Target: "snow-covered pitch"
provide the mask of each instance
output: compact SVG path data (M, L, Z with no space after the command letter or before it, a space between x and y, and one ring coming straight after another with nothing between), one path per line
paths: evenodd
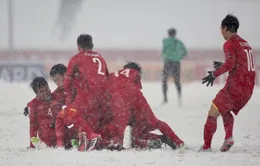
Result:
M60 151L52 149L48 149L40 151L29 151L25 149L29 144L29 122L28 117L24 117L23 113L23 109L28 101L35 96L27 83L19 84L11 84L0 82L0 166L26 166L30 165L41 166L48 166L53 165L58 166L81 166L85 165L94 166L108 165L115 166L142 166L146 165L153 166L228 166L260 166L260 88L256 88L251 100L235 119L234 134L235 144L229 152L221 153L219 149L223 142L224 134L222 119L218 119L218 129L214 137L212 147L214 152L202 153L196 153L203 142L203 129L207 114L209 108L212 100L221 86L207 87L199 83L195 83L184 85L183 90L183 107L178 109L175 86L171 84L169 92L169 105L160 106L162 99L161 87L160 83L144 83L143 87L143 91L155 113L160 119L166 121L173 129L185 142L190 149L181 154L166 147L159 150L144 151L130 150L118 152L116 151L100 151L84 152ZM55 85L51 84L51 89L55 89Z

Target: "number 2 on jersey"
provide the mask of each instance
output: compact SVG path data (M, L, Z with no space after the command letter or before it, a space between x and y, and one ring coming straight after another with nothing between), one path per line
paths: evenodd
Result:
M244 49L244 53L245 52L247 56L248 70L249 71L255 71L255 64L253 54L251 49Z
M100 60L101 59L95 58L92 59L94 63L98 63L98 72L97 70L98 74L102 75L106 75L104 74L106 73L102 72L102 64Z

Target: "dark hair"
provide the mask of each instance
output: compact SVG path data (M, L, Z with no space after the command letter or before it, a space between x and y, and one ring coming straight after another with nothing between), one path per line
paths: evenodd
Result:
M129 61L129 63L128 61L126 65L124 65L124 69L130 68L131 69L135 69L140 73L142 73L142 69L140 65L139 64L135 62Z
M92 40L92 36L88 34L82 34L78 36L77 40L77 44L80 48L85 49L93 49L94 46Z
M36 95L37 93L39 88L44 86L48 85L47 80L46 82L45 78L41 77L35 77L30 84L30 86L33 90L35 93Z
M222 20L221 25L221 27L224 28L226 27L228 31L230 31L232 33L236 33L239 27L239 21L237 17L231 14L229 14Z
M174 28L170 28L169 30L168 28L168 35L171 36L175 36L177 32L178 31Z
M67 69L67 67L65 65L61 64L57 64L53 66L50 71L49 75L52 77L58 74L60 75L64 75L66 73Z

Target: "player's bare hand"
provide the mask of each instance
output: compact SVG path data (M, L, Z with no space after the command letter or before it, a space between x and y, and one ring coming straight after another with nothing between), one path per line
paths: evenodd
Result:
M223 63L218 61L213 61L213 64L216 71L220 66L222 66Z
M204 77L202 80L202 84L207 83L206 87L207 86L211 85L212 86L214 81L216 78L213 73L213 71L208 71L208 76Z

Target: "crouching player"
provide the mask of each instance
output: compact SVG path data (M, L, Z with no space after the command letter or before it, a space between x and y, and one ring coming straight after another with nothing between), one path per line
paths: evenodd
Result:
M147 136L151 138L149 135L153 135L148 132L158 129L164 136L162 140L174 149L177 147L184 147L184 143L173 131L166 123L156 118L144 96L141 91L142 86L141 83L141 68L137 63L131 62L124 66L124 69L109 75L108 84L108 90L110 94L110 105L113 115L113 120L117 128L118 132L120 138L123 139L125 129L128 125L132 125L135 138L138 138L137 141L141 139L147 140ZM141 134L135 134L139 132ZM155 138L154 135L151 137Z
M36 97L27 104L28 106L29 113L30 127L30 148L40 148L41 145L50 147L54 147L56 146L56 142L55 125L56 117L61 109L62 105L60 102L56 102L59 100L59 96L56 95L51 93L50 89L46 80L42 77L37 77L35 78L34 78L30 85L36 95Z
M84 129L85 131L87 125L84 119L80 116L78 116L78 114L75 109L69 109L68 111L64 110L60 111L56 119L56 123L55 127L57 140L57 147L59 148L63 148L67 149L72 147L78 147L78 142L80 139L80 145L78 149L80 151L84 151L88 149L87 144L86 134L84 133ZM74 101L76 96L79 89L78 79L80 79L76 74L74 77L73 86L74 87L69 89L72 96L68 97L65 95L64 90L63 84L67 68L65 65L61 64L57 64L52 67L50 71L50 76L55 83L58 87L53 93L58 94L59 94L61 102L62 101L63 101L63 105L65 105L65 103L70 103Z
M252 49L249 43L236 34L239 27L239 23L238 19L234 16L229 14L222 20L221 27L221 32L223 36L226 41L224 44L225 62L221 65L220 63L214 62L215 71L210 71L208 76L204 77L202 83L207 83L207 87L209 84L213 85L215 78L229 71L229 74L225 86L219 91L214 100L208 113L208 117L204 126L204 144L199 151L211 151L211 144L212 138L217 128L217 119L221 114L223 121L224 127L226 134L224 142L220 150L223 152L228 151L232 147L234 143L233 136L233 129L234 119L231 110L236 116L241 109L245 106L250 99L252 95L255 83L255 67L254 58L252 53Z

